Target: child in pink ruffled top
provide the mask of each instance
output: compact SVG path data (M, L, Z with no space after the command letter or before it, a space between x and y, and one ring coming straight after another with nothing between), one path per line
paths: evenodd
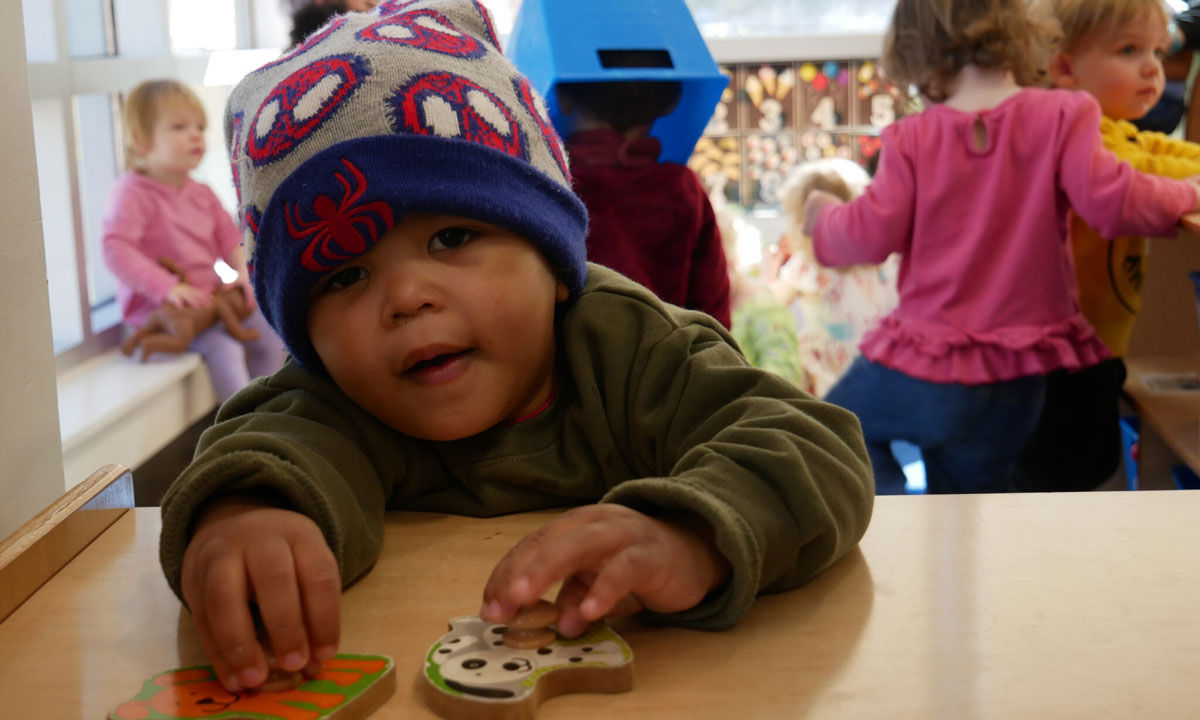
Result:
M118 298L126 325L139 328L153 310L165 303L180 307L204 307L221 283L213 264L223 258L237 273L237 282L244 290L248 307L255 308L253 291L249 283L239 231L210 188L188 177L205 155L205 114L199 99L189 88L173 80L154 80L137 85L125 98L124 115L127 172L119 179L110 196L103 224L103 258L118 282ZM198 334L189 347L204 356L216 395L222 403L255 377L274 373L282 365L286 351L257 308L242 324L259 332L259 339L244 344L234 339L218 324ZM187 280L182 280L159 263L164 257L182 270Z
M901 253L898 308L863 338L862 354L824 399L854 411L862 422L880 493L903 493L904 477L888 446L896 438L921 447L930 492L985 492L1005 490L1008 474L1039 416L1047 372L1093 366L1110 354L1081 314L1066 237L1067 211L1072 209L1107 237L1130 235L1170 236L1182 215L1198 208L1200 185L1137 173L1103 148L1099 135L1100 108L1089 94L1024 87L1038 81L1057 25L1031 16L1024 0L899 0L886 38L883 64L893 83L918 87L928 108L886 128L879 171L864 196L846 204L823 192L811 193L805 209L805 231L812 235L817 259L828 267L882 262L891 252Z

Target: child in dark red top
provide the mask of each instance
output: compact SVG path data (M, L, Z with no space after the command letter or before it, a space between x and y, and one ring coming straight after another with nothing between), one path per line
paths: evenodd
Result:
M587 259L612 268L649 288L666 302L707 313L727 327L730 323L730 289L720 234L711 204L693 170L675 163L659 162L660 142L648 134L655 119L670 113L681 96L678 82L611 82L565 83L557 86L559 107L573 119L572 132L566 138L574 189L588 209Z

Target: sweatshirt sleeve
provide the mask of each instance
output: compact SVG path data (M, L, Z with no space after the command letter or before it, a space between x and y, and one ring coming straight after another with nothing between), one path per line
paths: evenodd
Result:
M1128 163L1122 162L1103 146L1100 131L1100 108L1094 99L1084 93L1075 93L1076 102L1065 103L1060 130L1059 175L1061 184L1075 212L1107 239L1134 234L1168 238L1174 235L1179 218L1193 208L1197 201L1197 191L1187 182L1154 176L1137 171Z
M312 518L320 528L339 565L343 585L347 585L366 572L377 559L382 545L383 512L398 468L405 467L402 444L387 436L391 432L348 400L327 379L305 372L290 361L277 375L254 382L221 407L215 424L202 435L194 460L172 486L163 500L160 560L170 586L182 600L180 580L183 554L191 538L191 524L207 502L219 497L249 491L266 491L281 499L282 505Z
M160 304L174 285L178 283L178 278L157 263L157 259L149 257L143 249L143 243L149 228L148 198L138 191L135 185L120 181L110 195L107 211L103 220L102 253L106 265L120 283Z
M863 195L850 202L827 205L820 212L813 235L814 252L818 262L828 267L844 267L863 263L876 264L883 262L892 253L905 252L912 232L915 200L914 195L915 184L912 162L906 150L901 122L885 129L882 135L883 142L879 165L875 176Z
M865 532L874 505L872 473L857 417L846 410L817 400L776 375L749 366L729 341L727 334L709 319L665 326L618 304L603 314L607 322L641 324L645 335L663 338L637 350L626 350L610 368L599 373L599 386L627 388L627 407L606 409L613 432L625 434L628 452L643 475L614 485L601 501L624 504L652 515L684 515L703 519L713 530L715 543L732 568L730 579L693 609L668 615L647 613L652 621L703 629L730 627L745 613L758 593L782 591L805 583L851 550Z

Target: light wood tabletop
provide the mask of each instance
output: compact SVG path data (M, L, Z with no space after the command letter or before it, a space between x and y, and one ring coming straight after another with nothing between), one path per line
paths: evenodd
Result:
M1200 718L1200 683L1195 682L1200 651L1200 491L1037 495L879 497L874 520L860 548L804 588L761 598L735 629L716 633L645 627L629 619L614 623L635 652L635 688L624 695L567 695L544 703L538 718L882 718L897 719ZM0 625L0 716L16 718L99 718L156 672L203 661L191 623L161 577L157 557L158 509L136 509L125 514ZM383 558L367 577L344 594L342 651L393 655L399 689L372 718L433 718L414 690L425 652L453 616L477 613L483 584L494 562L520 537L547 521L545 513L486 519L397 512L388 517Z
M1200 236L1200 212L1185 214L1180 220L1179 226L1185 230Z
M1124 388L1125 392L1137 408L1141 421L1139 482L1141 487L1157 488L1170 481L1170 466L1179 462L1186 463L1195 473L1200 474L1200 390L1186 391L1168 391L1156 390L1148 385L1146 380L1155 376L1200 374L1200 356L1157 356L1153 357L1130 357L1125 359L1128 375Z

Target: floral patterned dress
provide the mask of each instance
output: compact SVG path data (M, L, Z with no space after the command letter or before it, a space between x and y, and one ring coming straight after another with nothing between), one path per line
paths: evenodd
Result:
M900 255L892 255L881 265L862 265L841 269L827 268L819 265L811 253L797 252L781 267L780 278L795 294L789 306L797 329L798 354L805 379L804 390L822 398L859 354L858 345L864 334L898 304L896 287Z

